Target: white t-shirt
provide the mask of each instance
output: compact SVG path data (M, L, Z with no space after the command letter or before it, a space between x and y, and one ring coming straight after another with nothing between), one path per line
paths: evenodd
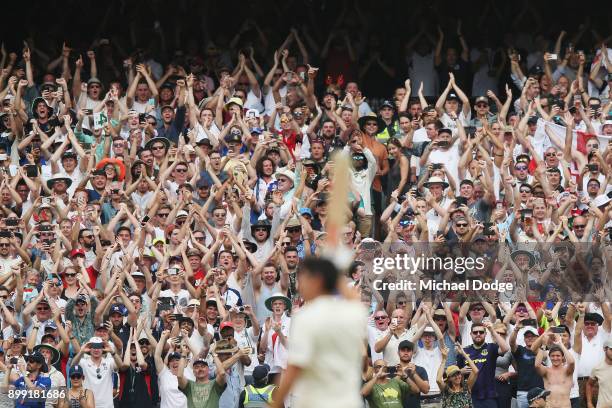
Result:
M171 289L167 289L160 292L160 297L169 297L174 299L175 303L181 306L186 307L191 299L190 293L185 289L181 289L178 294L174 293Z
M112 374L117 368L113 357L108 353L105 358L103 357L99 366L96 366L88 355L84 356L81 361L85 378L84 386L92 391L94 395L95 405L98 408L114 408L113 397L113 387Z
M605 359L605 355L603 347L604 342L609 338L610 334L604 331L603 327L600 326L597 333L590 342L583 333L582 335L582 350L581 357L577 366L578 377L586 377L591 375L592 369Z
M432 350L428 350L423 347L416 347L416 353L412 360L415 364L422 367L426 370L430 387L430 391L427 395L435 395L440 394L440 390L436 380L437 376L437 372L442 360L442 355L438 347L433 347Z
M404 340L414 341L414 338L417 330L415 325L411 328L406 330L398 337L393 334L387 344L383 350L384 359L387 363L388 366L394 366L400 363L399 355L398 350L399 343ZM386 336L389 330L385 330L387 331L381 332L381 335L375 340L377 341Z
M161 399L160 408L185 408L187 405L187 399L185 395L178 387L178 380L176 376L172 374L168 368L165 365L158 377L159 389L159 394Z
M360 395L363 342L366 338L367 312L360 303L342 300L329 296L321 296L308 303L295 314L289 341L289 364L302 367L302 374L295 383L294 394L299 397L292 408L312 407L325 408L355 408L362 407L362 400Z

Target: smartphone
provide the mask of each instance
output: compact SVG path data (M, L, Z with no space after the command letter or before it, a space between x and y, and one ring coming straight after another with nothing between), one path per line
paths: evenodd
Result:
M463 197L456 197L455 200L456 206L458 207L469 204L467 198Z
M146 121L146 114L141 113L140 115L139 113L139 122L141 123L145 123Z
M45 225L39 225L38 227L38 231L44 232L45 231L52 231L52 226L47 224L43 224Z
M537 328L538 326L536 320L537 319L525 319L521 321L523 327L529 326Z
M15 218L5 219L5 225L8 227L14 227L18 226L19 221L20 220Z
M464 128L465 132L468 136L469 138L473 138L475 135L476 131L476 127L474 126L468 126Z
M1 232L0 230L0 237L5 238L11 238L12 235L10 231L6 230L2 230Z
M168 268L167 270L167 274L171 276L179 274L178 273L178 268Z
M398 323L398 319L396 318L392 318L391 320L391 324L397 325Z
M17 357L13 357L9 360L10 364L16 365L14 364L18 364L18 359Z
M442 169L442 164L440 163L433 163L432 166L432 170Z
M449 142L447 141L440 141L436 142L437 147L444 148L450 147L449 146Z
M151 218L147 215L145 215L142 219L141 221L141 225L143 225L147 223L150 219Z
M496 204L496 209L501 211L504 210L503 201L499 201L499 199Z
M93 110L91 109L83 109L84 114L87 115L91 115L93 114Z
M386 369L388 378L389 377L395 377L397 373L397 367L395 366L387 366Z
M171 315L175 320L178 320L182 318L183 316L183 315L179 313L175 313ZM182 339L182 336L178 336L181 337Z
M598 164L587 164L587 167L590 172L596 172L600 169L599 168Z
M558 59L558 55L556 54L550 54L548 58L548 60L556 60Z
M489 236L494 235L494 232L492 228L493 224L494 223L488 222L484 222L483 224L484 228L483 231L483 235Z
M176 339L176 343L180 343L182 341L183 337L182 334L181 336L177 336Z
M42 203L45 204L51 204L51 197L43 197L42 199Z
M154 98L150 98L147 103L152 106L155 106L155 100Z
M38 176L38 167L35 165L26 165L25 168L27 177L32 178L34 178Z
M557 334L561 334L565 333L565 329L563 327L555 326L551 328L551 332Z

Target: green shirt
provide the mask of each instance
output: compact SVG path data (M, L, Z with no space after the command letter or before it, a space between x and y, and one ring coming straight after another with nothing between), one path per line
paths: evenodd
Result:
M367 398L371 408L403 408L402 399L402 395L410 392L409 385L397 377L394 377L384 384L375 384L370 394Z
M188 404L188 408L217 408L219 405L219 400L226 386L225 384L222 386L218 385L216 381L212 380L206 383L199 383L189 380L187 386L182 391L187 398Z

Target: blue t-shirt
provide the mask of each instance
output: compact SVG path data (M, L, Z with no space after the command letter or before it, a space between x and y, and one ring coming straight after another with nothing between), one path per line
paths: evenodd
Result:
M471 345L463 349L474 363L479 371L476 381L472 390L472 398L477 400L497 398L495 372L497 359L499 350L499 346L494 343L485 343L479 347ZM458 354L457 357L457 365L461 368L465 367L465 358Z
M24 407L35 408L44 408L45 404L45 399L41 398L33 399L29 399L31 400L21 398L15 400L15 407L18 408ZM38 389L49 390L51 387L51 379L48 377L44 377L39 374L33 383ZM25 390L27 389L23 375L15 381L14 385L17 390ZM32 390L35 396L36 390Z

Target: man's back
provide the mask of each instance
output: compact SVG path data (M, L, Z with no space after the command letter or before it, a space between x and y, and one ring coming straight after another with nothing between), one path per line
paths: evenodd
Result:
M336 299L330 296L322 296L307 304L295 314L289 338L290 342L289 364L302 368L303 372L294 389L296 400L295 407L359 407L363 404L360 397L362 354L366 335L367 313L360 303Z

